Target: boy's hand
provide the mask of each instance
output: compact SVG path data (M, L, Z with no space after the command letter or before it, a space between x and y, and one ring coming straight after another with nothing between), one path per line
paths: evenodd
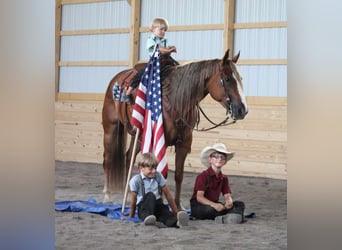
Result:
M226 202L225 204L225 208L230 209L233 205L233 201L231 197L229 197Z
M224 210L225 208L225 206L221 203L216 203L210 206L213 207L215 210L219 212Z
M175 46L170 46L168 47L170 52L175 52L176 54L177 50Z

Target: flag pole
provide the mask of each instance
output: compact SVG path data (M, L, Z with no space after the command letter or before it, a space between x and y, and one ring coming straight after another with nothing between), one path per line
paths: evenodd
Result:
M134 143L133 150L132 152L130 165L127 177L126 185L125 190L122 207L122 215L124 215L124 212L127 200L128 190L129 183L131 176L134 163L135 158L135 154L137 143L139 136L140 131L137 127L136 130L136 131Z

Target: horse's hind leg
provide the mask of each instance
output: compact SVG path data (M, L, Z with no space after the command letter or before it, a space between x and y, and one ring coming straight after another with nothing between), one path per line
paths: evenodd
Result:
M116 131L115 130L112 124L108 125L106 126L108 127L104 127L104 137L103 141L104 145L103 160L104 180L104 189L103 187L104 198L103 202L108 203L106 202L111 202L110 193L110 170L113 163L113 153L114 145L115 141L113 137L113 131Z

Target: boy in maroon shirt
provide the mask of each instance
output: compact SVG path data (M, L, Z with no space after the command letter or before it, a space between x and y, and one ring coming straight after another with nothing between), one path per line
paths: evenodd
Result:
M217 143L210 147L206 147L202 150L200 159L203 165L209 168L208 169L199 174L196 178L192 197L190 201L191 209L191 214L194 218L203 220L204 219L216 220L214 221L221 224L236 223L244 222L244 210L245 206L243 202L239 201L233 201L231 195L231 190L229 184L228 177L222 173L221 169L234 155L234 153L227 150L225 145L221 143ZM222 192L224 202L220 202L220 196Z

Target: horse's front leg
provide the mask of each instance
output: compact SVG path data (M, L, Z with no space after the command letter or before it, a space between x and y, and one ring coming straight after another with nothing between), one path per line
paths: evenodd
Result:
M182 206L180 197L181 195L181 188L183 180L184 168L184 164L187 154L191 152L192 135L191 138L189 138L176 145L175 164L175 202L179 210L184 210L186 209Z

